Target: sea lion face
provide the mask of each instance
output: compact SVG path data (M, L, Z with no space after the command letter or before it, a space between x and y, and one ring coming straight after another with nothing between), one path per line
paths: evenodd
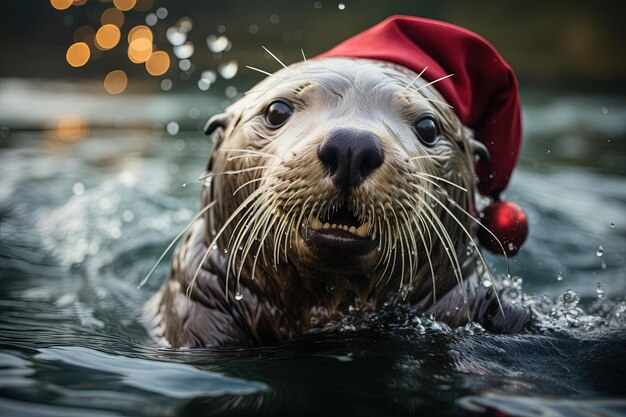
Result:
M470 220L466 214L472 210L475 186L472 152L468 131L434 88L410 70L383 62L345 58L315 59L294 65L268 77L235 103L214 124L220 125L210 163L211 191L205 197L205 204L214 199L217 205L209 216L207 240L215 243L224 254L230 275L239 277L243 269L248 276L264 279L260 270L295 269L300 277L338 283L344 278L357 276L372 286L381 283L422 285L447 268L452 274L462 263L469 239ZM432 266L433 260L447 264Z

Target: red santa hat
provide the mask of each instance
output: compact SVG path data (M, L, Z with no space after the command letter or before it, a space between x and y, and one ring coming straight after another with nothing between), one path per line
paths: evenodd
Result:
M503 244L505 254L515 254L527 235L527 222L523 211L514 203L498 201L500 193L506 188L519 155L521 140L521 113L517 80L511 68L491 44L479 35L457 26L434 20L404 16L393 16L373 27L339 44L317 58L344 57L364 58L392 62L408 68L418 73L428 67L422 76L428 81L434 81L450 74L454 75L437 82L434 86L453 107L456 114L464 124L474 130L475 139L484 144L490 153L490 160L479 162L476 167L478 178L478 190L484 195L491 197L496 201L481 213L482 222L491 233L479 230L479 236L484 246L493 251L502 252L502 248L495 237Z

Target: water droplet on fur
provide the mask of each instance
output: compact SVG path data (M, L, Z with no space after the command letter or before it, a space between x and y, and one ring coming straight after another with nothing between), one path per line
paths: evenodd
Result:
M184 188L187 187L187 183L185 182L180 185Z
M223 253L224 252L226 255L228 253L228 249L224 249Z
M546 155L547 153L548 155L552 153L551 152L550 149L547 149L546 151Z
M217 250L217 248L218 248L216 244L214 244L212 248L212 250Z
M492 284L491 280L487 279L485 279L482 281L482 285L487 288L491 287L492 285Z
M243 296L241 292L237 292L235 295L235 300L240 301L243 299Z
M557 281L562 282L564 279L564 274L563 272L559 272L557 276Z
M382 249L382 248L380 245L377 250L379 253Z
M600 282L598 282L596 288L596 292L598 299L600 299L604 298L605 292L605 290L602 283Z
M613 222L611 223L610 224L611 228L615 228L615 224Z
M602 257L604 253L604 247L601 245L600 244L597 250L596 255L598 257Z

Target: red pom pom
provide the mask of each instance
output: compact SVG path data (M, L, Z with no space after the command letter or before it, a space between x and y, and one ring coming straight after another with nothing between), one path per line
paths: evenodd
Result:
M482 227L479 228L477 233L480 243L486 248L493 253L502 254L502 248L508 256L515 255L525 240L528 232L528 224L526 216L523 210L517 204L506 201L495 201L483 210L484 211L480 214L482 225L491 231L500 242L502 247L491 234Z

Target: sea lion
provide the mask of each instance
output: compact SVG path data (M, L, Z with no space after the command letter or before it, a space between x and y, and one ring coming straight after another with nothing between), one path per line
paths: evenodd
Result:
M214 133L214 145L203 180L202 207L173 256L168 280L147 305L147 313L157 335L170 346L255 346L279 343L309 331L322 328L354 311L373 310L396 304L407 304L454 327L474 320L492 332L515 333L531 319L528 310L501 302L493 287L481 284L491 277L476 241L476 158L488 159L488 149L474 137L433 83L408 67L380 60L336 57L324 57L288 66L266 78L236 102L207 123L206 133Z

